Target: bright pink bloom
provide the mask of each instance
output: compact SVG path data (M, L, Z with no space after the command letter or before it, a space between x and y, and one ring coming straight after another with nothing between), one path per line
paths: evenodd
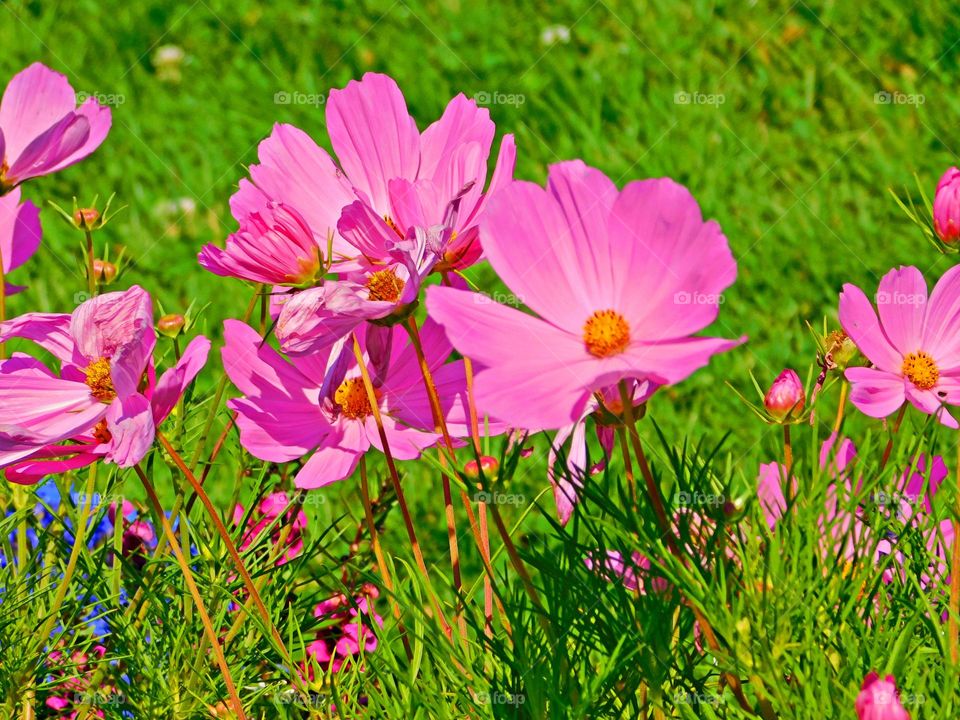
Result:
M138 569L142 569L147 560L148 552L156 547L157 537L151 522L143 518L143 514L131 501L123 500L118 516L116 503L111 504L108 510L108 516L115 527L119 523L122 530L122 538L121 553L123 558Z
M301 508L295 514L293 508L287 509L291 504L292 498L282 491L268 494L250 514L246 521L246 527L240 546L240 550L246 550L252 545L260 545L265 540L261 536L269 530L270 536L265 555L272 556L276 551L285 527L289 524L283 552L276 562L278 566L290 561L299 555L304 547L302 534L307 524L307 517ZM242 505L235 505L233 521L236 526L243 524L246 513Z
M379 593L376 587L368 584L364 586L356 597L350 599L340 593L318 604L313 615L321 621L322 627L318 629L314 641L306 646L308 658L304 663L305 676L314 680L313 662L323 670L338 673L344 662L350 660L362 664L364 654L375 651L378 644L376 630L383 627L383 619L371 608L371 601L377 598Z
M427 293L428 314L442 324L457 350L484 366L477 375L476 396L490 412L505 422L530 429L553 429L567 426L582 417L595 391L631 377L660 385L677 383L707 363L712 355L729 349L743 341L691 336L716 320L723 290L735 280L737 266L717 223L703 221L698 205L686 189L667 178L632 182L620 192L608 177L576 160L551 166L546 190L529 182L515 182L497 193L486 207L481 225L486 255L502 280L539 318L463 290L432 286Z
M644 595L652 593L660 594L668 592L672 586L668 580L651 572L651 562L647 557L636 551L631 552L630 560L626 560L621 552L614 550L607 550L605 560L597 552L587 555L584 559L585 565L610 581L616 578L620 580L627 589Z
M109 108L101 106L94 98L89 98L78 108L76 95L67 78L39 63L34 63L13 77L7 86L0 104L0 193L28 179L52 173L82 160L94 151L104 140L111 126L111 114Z
M169 415L180 396L205 363L210 341L197 336L185 350L179 362L156 382L151 354L155 343L150 295L136 285L125 292L107 293L80 304L72 315L28 313L0 325L0 342L16 337L31 339L61 361L59 377L33 357L18 353L0 364L0 467L6 467L9 481L32 484L43 476L85 466L101 458L127 468L141 461L153 442L156 425Z
M225 250L212 243L204 246L198 256L199 264L216 275L237 278L270 285L299 285L313 281L321 270L321 257L326 245L321 248L306 222L296 210L280 203L271 202L242 218L239 231L227 237Z
M944 243L955 243L960 237L960 169L951 166L943 175L938 183L933 204L933 219L935 232Z
M236 320L225 321L225 344L222 353L226 373L244 396L230 401L228 406L237 411L242 444L252 455L269 462L291 462L313 453L300 469L294 482L298 488L316 488L344 479L353 472L361 456L372 447L382 450L381 440L360 372L350 347L344 352L328 351L285 359L251 328ZM377 390L380 411L391 451L397 460L412 460L439 441L415 353L401 328L388 329L385 342L380 334L367 332L367 367ZM467 436L465 376L462 361L445 364L451 348L440 327L429 321L421 329L424 351L433 373L451 434L457 437ZM378 347L369 348L375 338Z
M334 232L334 261L356 258L357 250L336 233L342 210L359 199L371 209L377 231L403 240L416 226L424 231L433 228L444 243L436 248L442 262L459 268L476 261L481 256L476 225L487 196L512 178L515 156L513 136L505 135L487 194L483 192L495 129L488 112L460 94L451 100L441 118L420 134L397 84L387 76L368 72L361 81L351 81L344 90L332 90L326 104L327 130L341 167L304 132L290 125L275 125L273 132L259 147L260 164L250 166L251 183L242 179L239 190L231 200L231 208L238 221L269 199L285 202L301 212L321 245L326 246L327 232ZM449 212L456 201L455 219Z
M21 193L18 187L5 195L0 195L0 255L4 276L24 264L38 249L42 234L38 208L29 201L20 204ZM24 289L9 283L5 276L5 295L11 295Z
M846 283L840 296L839 315L842 328L874 366L847 368L845 375L852 384L850 397L853 404L867 416L883 418L898 410L907 400L922 412L936 416L946 426L957 429L958 423L944 406L960 404L960 266L954 266L943 275L928 299L926 282L917 267L903 267L891 270L881 280L876 298L877 312L860 288Z
M791 369L784 369L772 384L764 398L764 406L773 419L781 421L790 416L795 416L800 414L803 408L805 400L805 394L802 382L796 372Z
M893 674L881 679L876 672L870 672L864 680L861 691L857 698L855 705L858 720L910 720L910 716L900 701L899 695Z

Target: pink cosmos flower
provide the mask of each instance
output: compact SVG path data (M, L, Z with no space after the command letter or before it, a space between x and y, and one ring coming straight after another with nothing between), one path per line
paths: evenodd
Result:
M729 349L744 341L691 336L716 320L722 291L735 280L736 264L717 223L703 221L698 205L686 189L667 178L631 182L620 192L608 177L576 160L551 166L546 190L529 182L514 182L491 199L481 222L485 253L502 280L539 318L463 290L434 286L427 290L428 314L442 324L457 350L483 366L476 378L476 397L493 415L508 423L532 429L553 429L567 426L582 417L596 391L630 377L661 385L677 383L707 363L712 355Z
M588 404L583 416L576 423L557 429L548 457L548 477L553 487L559 522L563 526L568 522L580 497L580 492L587 477L603 471L614 446L614 427L606 423L601 409L600 398L604 408L618 415L624 411L618 386L611 386L600 390ZM586 431L586 421L592 415L595 419L595 430L603 452L603 458L588 469ZM631 381L634 405L639 407L651 397L659 387L648 381L639 382ZM568 439L572 440L566 456L565 469L557 469L557 461L561 448Z
M332 350L286 359L267 345L255 331L239 321L225 321L225 345L222 352L226 373L244 396L230 401L228 406L237 411L242 444L252 455L269 462L290 462L310 455L295 478L297 488L318 488L350 476L362 455L372 446L382 451L381 440L360 372L353 353ZM387 338L368 332L365 340L368 369L377 391L384 427L392 453L399 460L413 460L439 440L413 347L401 329L387 329ZM452 349L441 328L429 321L421 329L424 352L436 382L452 436L466 437L465 378L462 361L444 364Z
M42 234L38 208L29 201L20 204L21 193L18 187L4 195L0 195L0 254L4 276L24 264L38 249ZM5 295L11 295L25 289L11 284L5 278Z
M943 242L951 244L957 242L960 237L960 169L952 166L943 174L938 183L933 204L933 219L935 232Z
M336 595L318 604L313 615L321 621L322 627L317 631L315 639L306 646L307 658L304 664L305 674L310 680L314 680L313 663L321 669L337 673L348 659L362 664L363 655L375 651L378 644L376 630L383 627L383 618L373 610L371 601L377 598L379 593L375 586L366 584L352 600L341 594Z
M39 63L34 63L13 77L7 86L0 104L0 194L28 179L52 173L82 160L94 151L104 140L111 126L111 114L109 108L102 106L92 97L77 108L77 96L66 77Z
M290 527L285 540L283 553L276 561L277 566L282 565L297 557L303 551L303 539L302 534L307 524L307 517L301 508L294 514L293 509L287 510L293 500L283 491L268 494L251 513L246 522L246 528L239 549L246 550L252 546L263 543L262 535L269 530L270 534L270 543L266 546L268 555L275 553L285 526L289 523ZM233 521L236 526L243 524L246 513L242 505L236 504L234 512ZM286 509L286 517L282 517Z
M370 208L378 230L403 239L416 227L430 231L443 242L434 249L446 267L464 267L480 258L477 223L485 205L485 199L512 178L515 159L513 135L505 135L487 194L483 192L495 129L488 112L460 94L451 100L440 119L420 133L397 84L387 76L368 72L361 81L351 81L344 90L332 90L326 104L326 126L340 166L306 134L293 126L278 124L259 148L260 163L250 167L251 181L241 180L239 191L231 199L233 214L239 220L269 199L285 202L302 213L321 246L326 246L328 232L335 232L343 209L359 199ZM335 233L333 261L341 262L357 257L357 249ZM455 219L449 212L456 201Z
M588 569L594 570L609 581L619 579L627 589L644 595L652 593L659 594L669 592L672 586L668 580L651 572L651 563L649 559L638 551L632 551L629 560L625 559L623 553L615 550L607 550L605 558L596 552L589 554L584 558L584 562Z
M71 314L28 313L0 325L0 342L16 337L30 339L60 360L59 376L33 357L18 353L0 363L0 467L5 467L8 480L32 484L44 476L88 465L101 458L127 468L141 461L154 440L155 427L170 414L182 393L203 366L211 343L199 336L188 345L179 362L156 382L152 354L155 343L150 294L136 285L127 291L104 294L83 303Z
M323 250L304 219L295 209L281 203L270 202L243 217L239 231L227 237L225 250L212 243L204 246L198 256L200 265L217 275L273 285L300 285L313 281L321 270L321 258Z
M850 399L857 408L870 417L883 418L898 410L907 401L926 414L935 415L944 425L957 429L958 423L944 406L960 404L960 266L955 266L944 274L928 298L926 282L917 267L903 267L891 270L880 280L876 312L861 288L846 283L840 296L839 315L842 328L874 366L847 368L845 376L852 384Z
M112 685L106 682L94 688L90 680L106 653L106 647L98 644L92 647L89 653L81 650L69 650L55 649L50 652L45 660L49 674L46 684L51 692L44 703L46 707L56 713L53 717L65 718L72 720L78 717L81 700L95 694L107 703L114 697L117 703L122 702L122 694ZM105 717L101 708L95 708L90 716L100 718Z
M857 698L855 705L858 720L910 720L910 715L900 702L899 694L893 674L881 679L876 672L871 672L864 679L861 691Z

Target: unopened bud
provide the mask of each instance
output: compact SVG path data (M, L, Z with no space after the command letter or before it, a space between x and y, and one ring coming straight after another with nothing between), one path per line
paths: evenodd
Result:
M464 467L464 474L471 479L479 479L481 469L486 479L495 479L499 468L499 464L496 458L489 456L481 456L479 466L476 460L471 460L466 463Z
M853 363L858 353L858 348L850 337L842 330L835 330L828 334L824 341L824 345L834 367L840 370L844 370Z
M99 259L93 260L94 277L98 283L108 285L112 283L117 274L117 267L111 262Z
M160 318L157 324L157 330L162 334L170 338L176 338L181 332L185 325L185 317L179 314L169 314Z
M937 187L933 203L933 220L935 232L944 243L953 244L960 240L960 169L951 166L942 176Z
M764 398L764 406L774 420L781 421L799 416L802 411L805 400L805 394L803 386L797 373L791 369L784 369L773 383Z
M99 211L94 208L81 208L74 211L73 216L73 221L78 228L88 229L92 229L95 222L99 219L100 215Z

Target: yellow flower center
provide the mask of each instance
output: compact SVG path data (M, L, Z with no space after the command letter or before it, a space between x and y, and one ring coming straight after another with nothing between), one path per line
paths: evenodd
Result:
M391 217L387 215L384 215L383 218L385 222L400 238L404 238L404 234Z
M344 380L335 392L334 400L345 417L352 419L362 420L372 414L372 409L368 399L367 392L362 377L355 377Z
M86 377L85 382L90 389L92 396L98 400L105 403L110 403L116 397L116 393L110 372L110 362L108 358L102 357L88 365L84 370Z
M613 310L595 311L585 323L583 333L584 343L589 353L599 358L603 358L622 353L628 345L630 340L629 325L623 316Z
M366 286L369 292L368 297L370 301L398 302L405 287L405 281L397 276L393 269L385 269L373 273L367 281Z
M932 357L922 350L908 354L904 359L902 369L903 375L912 382L918 389L929 390L937 384L939 377L939 371Z
M112 439L112 435L109 430L106 419L102 419L94 428L93 432L93 436L99 443L104 444L108 443Z

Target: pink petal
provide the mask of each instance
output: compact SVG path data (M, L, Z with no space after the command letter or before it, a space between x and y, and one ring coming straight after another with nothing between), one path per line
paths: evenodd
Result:
M777 463L761 464L758 481L758 496L769 527L773 530L778 519L782 516L786 509L786 502L782 487L783 479L785 475L783 468Z
M397 233L388 226L382 217L375 212L365 202L357 200L344 208L337 226L338 231L349 244L371 261L389 258L391 248L400 238Z
M294 293L283 305L274 331L284 352L291 355L300 355L325 350L360 326L366 319L387 316L395 307L395 303L367 301L361 294L361 290L356 284L348 282L328 281L323 286Z
M926 414L933 415L946 427L956 429L960 426L957 421L945 407L945 399L937 396L936 388L929 390L921 390L908 383L906 387L906 397L914 406Z
M38 249L42 234L38 208L29 201L20 204L21 193L19 187L0 197L0 256L2 256L4 273L8 273L25 263Z
M671 341L664 341L657 343L636 342L631 344L623 354L609 358L605 364L609 369L609 376L600 375L597 381L604 384L614 383L627 376L652 380L658 384L675 384L685 379L695 371L707 365L714 354L725 352L745 342L746 336L735 340L706 337L689 337Z
M6 156L8 160L16 159L33 140L76 109L76 94L65 76L37 62L18 73L10 80L0 102L0 126L3 130L6 143Z
M559 523L563 526L567 524L579 499L579 495L586 472L587 452L585 433L586 423L582 420L574 424L558 430L552 442L547 464L549 480L553 488ZM559 450L568 437L572 438L566 461L566 468L558 471L554 470Z
M883 327L884 333L894 348L904 355L922 349L921 344L923 336L927 302L927 289L925 279L916 267L902 267L889 271L881 280L876 298L880 321Z
M115 463L122 468L132 467L141 461L149 450L154 440L155 428L149 401L143 394L136 393L113 401L107 413L107 427L112 437L107 446L106 459Z
M155 343L151 296L139 286L132 286L129 290L103 294L82 303L74 312L71 320L70 331L82 356L92 362L102 358L111 359L111 371L118 394L125 395L135 392Z
M904 379L895 374L874 368L855 367L846 369L845 377L852 383L850 396L851 402L862 412L870 417L885 418L900 408L906 398Z
M434 178L441 170L446 161L460 145L477 142L482 152L484 167L494 138L495 128L487 108L479 108L474 100L468 99L462 94L458 94L448 104L441 118L426 128L421 137L421 161L418 175L422 178Z
M631 325L631 335L647 340L679 338L700 331L716 319L723 292L736 279L737 267L726 239L717 223L703 220L699 205L686 188L667 178L629 182L614 203L608 231L615 304L610 306L626 316Z
M352 80L343 90L332 90L327 101L327 128L331 143L343 170L354 185L366 194L377 211L386 212L389 207L388 181L394 178L416 179L420 160L420 136L414 119L409 115L403 95L394 80L383 74L366 73L360 82Z
M8 181L19 182L51 173L58 169L70 164L70 158L81 153L89 138L90 128L88 119L76 113L69 113L57 123L35 138L11 164L6 176Z
M498 191L512 182L515 169L516 157L516 149L515 140L513 134L508 134L503 137L492 177L486 191L470 214L463 217L461 224L465 226L478 222L481 215L486 206L489 199L495 195Z
M921 345L924 350L931 354L941 371L960 370L960 265L955 265L945 272L933 289L927 304L926 324Z
M35 484L46 477L63 473L85 467L101 459L101 455L91 452L81 452L62 459L50 460L36 459L32 458L15 463L6 468L6 480L20 484ZM56 449L62 454L66 451L67 447L57 445Z
M151 398L151 402L154 421L157 425L167 417L187 388L206 363L211 344L206 337L198 336L188 344L176 365L164 373L159 380Z
M382 420L386 436L393 456L398 460L413 460L419 458L423 450L435 446L440 440L440 435L433 432L427 432L407 427L398 423L393 418L383 415ZM367 418L365 427L368 440L371 446L382 452L383 447L375 421L372 415Z
M75 344L70 331L71 316L66 314L38 313L28 313L0 324L0 341L6 341L12 338L22 338L31 340L66 364L79 359L75 355Z
M316 449L314 453L296 475L294 483L298 489L315 489L345 479L353 473L366 448L362 438L362 427L356 423L344 423L342 434L328 434L326 442L332 443L322 445Z
M902 356L892 345L879 321L875 310L861 289L851 284L845 284L839 300L839 318L841 326L857 347L874 365L884 370L899 372L903 361Z

